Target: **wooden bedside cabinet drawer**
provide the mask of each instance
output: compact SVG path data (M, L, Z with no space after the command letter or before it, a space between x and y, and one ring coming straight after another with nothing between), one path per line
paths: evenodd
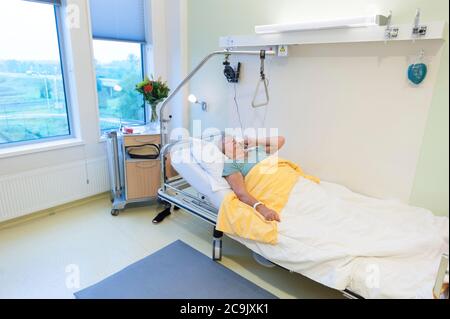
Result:
M126 161L126 167L127 199L137 199L144 198L153 197L157 195L157 191L160 185L160 160L144 160L142 161Z
M137 146L147 144L155 144L159 145L161 143L160 140L160 135L144 135L140 136L138 135L134 135L132 136L124 136L124 145L125 147L130 146Z

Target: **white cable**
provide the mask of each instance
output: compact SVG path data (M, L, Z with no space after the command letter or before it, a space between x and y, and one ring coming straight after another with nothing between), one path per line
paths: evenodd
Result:
M239 104L237 100L237 85L238 84L234 83L234 96L233 98L236 109L237 114L238 116L240 127L242 131L242 133L244 132L244 128L242 122L241 115L239 109ZM268 105L265 106L265 107L264 116L263 114L262 128L264 128L267 114L268 108L270 101ZM267 86L268 88L269 86L269 77L266 75L265 79ZM265 72L268 74L270 74L270 64L268 64L268 66L269 72Z
M233 98L235 105L238 117L241 130L241 131L243 135L244 130L241 119L241 117L239 109L239 105L237 101L237 85L238 84L234 83L234 98Z

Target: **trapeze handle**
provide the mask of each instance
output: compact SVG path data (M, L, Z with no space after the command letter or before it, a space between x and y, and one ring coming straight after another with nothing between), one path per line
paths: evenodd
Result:
M258 81L255 92L252 102L252 107L255 108L264 106L269 104L269 99L268 84L268 80L265 78ZM261 83L265 84L264 85L265 101L262 101L258 103L257 104L256 100L259 90Z

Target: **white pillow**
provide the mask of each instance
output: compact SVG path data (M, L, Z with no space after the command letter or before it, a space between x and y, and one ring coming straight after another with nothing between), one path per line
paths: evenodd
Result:
M222 176L224 164L226 158L217 145L212 142L208 142L200 139L192 138L191 145L191 153L194 159L199 165L208 175L208 177L212 191L214 192L225 189L229 189L230 187L226 180Z

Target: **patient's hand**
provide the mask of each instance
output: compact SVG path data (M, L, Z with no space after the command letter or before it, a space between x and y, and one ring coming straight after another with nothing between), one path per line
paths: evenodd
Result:
M257 211L268 221L275 221L280 222L280 219L278 213L271 209L270 209L263 205L259 205L257 208Z

